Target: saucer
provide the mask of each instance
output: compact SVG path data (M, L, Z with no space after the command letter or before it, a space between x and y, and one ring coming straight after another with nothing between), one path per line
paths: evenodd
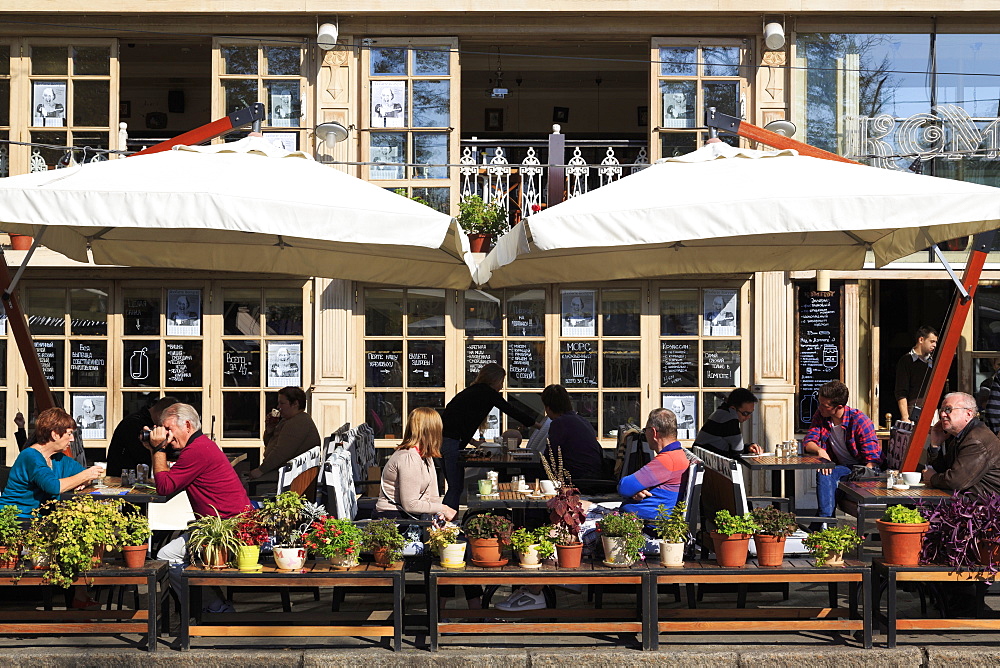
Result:
M506 566L510 561L505 558L498 561L484 561L477 563L473 560L473 565L476 566L488 568L499 567Z
M451 562L440 562L440 564L443 568L452 569L463 569L466 567L466 563L464 562L449 563Z
M908 484L910 488L919 488L926 487L926 484L922 482L918 483L912 484Z

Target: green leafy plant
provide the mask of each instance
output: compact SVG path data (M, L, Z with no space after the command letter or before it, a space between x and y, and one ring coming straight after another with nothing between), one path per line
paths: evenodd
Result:
M823 566L834 553L843 553L859 545L863 540L852 527L845 526L841 527L833 527L809 534L802 542L816 559L816 566Z
M351 557L359 555L364 541L364 535L361 529L354 525L352 521L347 519L338 519L328 515L319 518L313 522L308 531L303 538L305 546L314 554L326 558L341 556Z
M135 510L127 514L121 530L121 544L124 546L138 546L147 544L151 535L151 531L148 519L137 507Z
M530 547L535 546L539 559L548 559L555 555L555 544L551 535L551 529L548 527L540 527L535 529L520 528L513 532L511 539L511 545L518 552L523 553L527 551Z
M796 523L794 514L782 511L773 506L768 506L761 508L756 508L752 510L752 516L759 526L759 529L755 533L762 534L771 535L779 537L787 537L793 534L798 528Z
M668 510L666 506L661 503L658 507L656 517L649 522L658 538L670 543L686 543L690 536L689 527L686 517L686 503L682 501L675 504L673 508Z
M446 525L444 526L432 526L428 532L429 537L426 544L433 553L439 556L444 548L458 542L458 538L461 531L460 527L452 525Z
M646 543L646 538L643 532L644 522L635 513L627 512L616 512L603 516L597 523L597 530L602 537L615 538L625 538L624 558L628 561L633 561L639 558Z
M583 509L578 489L567 485L563 484L556 495L546 502L553 528L556 533L556 545L568 545L580 542L579 531L582 524L586 519L586 514Z
M459 211L458 222L465 232L471 234L485 234L500 235L509 228L507 216L507 212L502 208L498 200L493 200L488 204L478 195L471 195L462 199L459 204Z
M481 513L473 516L465 521L463 529L468 539L497 539L501 545L510 545L513 528L513 524L509 518L491 513Z
M908 507L901 505L894 505L886 508L881 520L884 522L910 524L920 524L927 521L918 509Z
M388 559L392 562L399 561L402 557L402 550L406 541L400 532L396 521L388 518L369 521L364 527L364 549L372 551L378 548L388 548Z
M301 547L303 535L315 520L327 514L326 510L322 505L306 501L304 496L294 491L288 491L271 498L264 499L260 511L260 520L269 532L275 546L284 547Z
M737 534L754 534L761 529L751 514L735 516L727 510L719 510L715 516L716 531L720 534L731 536Z
M22 544L24 536L24 531L22 527L22 523L19 518L20 510L18 506L8 505L0 509L0 545L10 548L14 548Z
M223 518L218 514L212 515L203 515L188 525L189 535L187 545L188 552L193 562L205 565L216 565L234 559L240 545L236 534L239 517Z

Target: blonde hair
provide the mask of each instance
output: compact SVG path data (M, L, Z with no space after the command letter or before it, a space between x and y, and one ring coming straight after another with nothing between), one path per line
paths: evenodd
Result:
M396 449L401 450L415 447L419 449L422 459L441 457L441 449L443 425L440 415L436 410L426 407L417 407L410 412L404 432L403 441Z

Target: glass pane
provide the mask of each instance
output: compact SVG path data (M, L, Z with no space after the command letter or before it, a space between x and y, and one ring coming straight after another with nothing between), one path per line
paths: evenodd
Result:
M577 392L569 394L574 409L578 414L589 422L594 428L596 433L600 434L598 423L599 410L598 409L598 396L596 392Z
M697 148L698 137L698 133L680 132L661 132L660 137L662 158L684 155L693 151Z
M660 71L660 76L693 76L697 74L696 53L696 47L663 47L659 49Z
M687 128L695 126L696 83L692 81L666 81L660 80L660 91L662 103L662 127L669 128Z
M365 334L369 336L402 336L402 323L403 289L365 289Z
M370 133L370 161L374 163L406 163L407 150L406 145L406 135L402 133ZM375 180L398 179L404 178L404 166L388 166L374 165L369 167L369 178Z
M407 81L374 81L371 88L371 128L403 127L407 125Z
M445 404L445 394L442 392L407 392L407 412L411 411L415 408L420 407L428 407L440 411L444 410Z
M268 335L301 335L303 331L303 295L301 290L295 289L266 289L265 293L266 307L266 330Z
M717 111L738 118L740 114L739 91L740 82L732 81L725 82L703 82L703 109L706 114L709 107L715 107ZM704 117L700 123L704 124Z
M87 147L106 150L108 147L108 132L90 132L78 131L74 132L73 145L78 148ZM96 151L86 151L78 150L74 152L74 159L79 163L87 163L97 160L107 160L106 154L102 155Z
M299 127L302 115L301 104L300 87L298 81L264 81L267 89L267 104L268 112L267 125L274 127Z
M696 393L663 393L662 398L662 407L670 409L677 417L678 439L695 439L698 422Z
M71 334L78 335L107 335L107 306L108 296L106 291L98 288L70 289L70 300Z
M27 405L27 410L26 414L28 431L34 428L35 416L37 413L34 401L34 393L30 390L26 391ZM51 392L55 403L57 407L65 407L65 393L60 391Z
M465 294L465 318L464 327L466 336L502 336L502 330L501 293L482 290L467 290Z
M370 48L371 66L371 75L406 75L406 49L400 47L396 48Z
M63 81L33 81L32 86L32 127L66 127L67 82Z
M267 344L267 356L268 373L267 386L277 388L302 385L302 343L298 341L279 341L269 340Z
M704 420L699 424L699 428L706 421L713 412L721 406L728 396L729 392L705 392L703 395L703 412Z
M76 75L110 75L110 63L111 53L109 47L95 46L89 46L87 47L75 47L73 50L73 73Z
M33 343L41 364L42 371L48 384L53 387L61 387L65 386L64 377L64 340L39 340L35 339Z
M0 75L10 75L10 46L5 44L0 44Z
M6 355L7 349L7 341L0 339L0 385L7 386L7 376L6 372L7 368L7 359Z
M425 204L438 211L449 215L451 207L451 189L438 187L429 188L421 187L416 187L412 189L413 197L419 197L424 200Z
M973 302L974 330L974 349L981 351L995 351L1000 350L1000 285L983 285L978 288Z
M603 430L602 437L608 437L613 438L617 436L619 427L628 424L644 425L644 418L641 414L640 399L640 393L606 392L603 396Z
M0 79L0 126L8 126L10 123L10 79ZM0 58L0 63L7 62L2 58Z
M502 341L479 342L467 341L465 358L466 380L466 386L471 385L482 367L489 363L503 364L503 345Z
M640 306L641 300L640 289L629 289L613 290L607 289L602 291L602 308L603 336L638 336L640 332Z
M740 373L741 353L741 345L739 341L705 341L703 356L703 387L737 387L741 385Z
M72 403L71 412L81 433L83 439L106 439L106 395L102 393L71 393Z
M157 387L161 386L160 365L160 342L156 340L140 340L128 339L123 341L123 386L128 387Z
M225 80L222 82L224 90L224 105L225 113L228 114L247 107L258 101L258 82L255 78L248 80Z
M257 289L235 289L225 288L223 293L224 327L224 335L258 336L260 332L261 292Z
M62 289L36 288L27 288L26 292L27 312L31 335L58 334L65 334L66 291Z
M366 387L402 387L402 357L403 353L401 340L389 341L366 341Z
M450 127L450 80L419 80L413 82L413 120L412 125L416 127Z
M159 392L154 391L152 392L124 392L121 394L122 408L122 412L116 417L119 421L125 417L151 406L160 398Z
M124 335L155 335L160 333L161 292L157 289L133 289L124 291Z
M664 340L660 342L661 354L660 366L661 374L660 386L665 387L696 387L698 383L698 343L695 339L690 341Z
M402 392L370 392L365 394L365 419L367 424L371 426L375 433L375 438L393 439L402 437L403 427L403 421Z
M68 74L67 63L68 50L66 46L31 46L31 70L33 75L63 75Z
M661 335L665 336L688 335L697 335L698 311L698 290L671 290L660 290L660 323Z
M507 369L506 383L508 388L541 388L545 386L545 343L541 341L507 341Z
M598 387L598 348L597 341L562 341L560 349L560 381L566 388L593 387Z
M603 387L640 387L640 341L604 341L603 368Z
M450 54L449 47L432 47L414 48L410 51L413 55L413 68L412 73L415 75L448 75L450 71Z
M203 429L210 434L216 430L213 421L214 416L209 416L205 414L202 404L202 392L198 391L194 392L171 391L170 394L181 402L188 404L195 408L202 417L203 425Z
M531 415L544 416L544 407L541 400L541 394L538 392L510 392L507 396L507 400L513 406ZM516 428L523 433L521 435L526 435L528 428L522 426L514 420L510 420L509 428ZM526 446L526 441L521 444Z
M703 76L740 76L739 68L741 55L739 47L702 47Z
M449 161L449 135L445 133L413 133L414 156L412 161L421 165L412 168L412 178L419 179L444 179L449 177L449 171L447 165Z
M258 48L254 45L233 45L221 47L221 50L224 61L223 68L223 74L241 74L245 75L258 73Z
M202 385L202 341L172 340L165 341L166 352L165 361L165 385L169 387L197 387Z
M412 340L408 342L407 363L407 386L412 387L443 387L445 375L445 344L444 340L432 341L416 341Z
M266 74L274 76L297 76L301 75L301 50L299 47L271 46L264 46L264 54L267 70Z
M256 439L260 437L260 392L224 392L223 397L223 427L222 432L223 438L251 438Z
M532 289L519 292L508 291L506 305L507 332L508 336L545 336L545 291L541 289Z
M444 335L445 329L445 310L444 299L445 291L436 289L410 289L407 293L407 335L412 336L433 336Z
M247 340L228 340L223 342L223 383L225 387L260 387L260 346L259 341Z
M107 340L93 340L89 341L73 340L70 344L71 355L70 370L70 385L76 387L107 387Z
M703 292L705 320L703 334L707 336L738 336L740 332L736 290L714 290L710 289Z

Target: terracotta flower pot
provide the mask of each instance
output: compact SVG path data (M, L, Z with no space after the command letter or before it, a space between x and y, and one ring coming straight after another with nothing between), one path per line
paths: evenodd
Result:
M718 565L722 567L740 568L745 567L751 534L735 534L728 536L712 531L711 535Z
M17 548L9 548L6 546L0 546L0 569L12 569L16 568L19 557L19 553Z
M203 549L203 562L206 568L213 569L224 569L228 567L229 557L228 550L223 548L207 547Z
M144 564L148 551L148 545L144 544L136 546L122 546L121 551L127 568L141 568Z
M93 555L92 556L92 567L97 568L101 566L104 557L106 546L102 545L98 545L100 546L95 546Z
M826 560L825 565L828 566L844 566L844 555L843 551L837 551L835 552L831 552Z
M469 233L468 236L471 252L487 252L491 249L493 242L493 235L486 233Z
M381 546L373 548L373 555L375 564L381 567L389 567L394 563L390 557L390 549L385 546Z
M11 250L22 251L30 250L33 243L33 237L27 235L15 234L9 234L11 246Z
M777 568L782 566L784 558L784 552L786 537L767 534L755 534L753 538L756 546L758 562L760 566Z
M468 542L471 553L471 560L474 565L482 567L493 567L506 564L508 561L502 558L502 548L498 539L494 538L471 538Z
M929 528L929 523L925 522L917 524L885 522L881 520L876 521L880 532L883 558L886 563L895 565L918 566L923 537Z
M686 544L682 542L669 542L660 540L660 562L662 566L675 568L684 566L684 552Z
M582 560L582 553L583 543L574 543L566 545L556 545L557 557L557 562L560 568L579 568Z
M273 551L276 567L280 570L298 570L302 568L306 560L306 549L302 547L275 546Z

